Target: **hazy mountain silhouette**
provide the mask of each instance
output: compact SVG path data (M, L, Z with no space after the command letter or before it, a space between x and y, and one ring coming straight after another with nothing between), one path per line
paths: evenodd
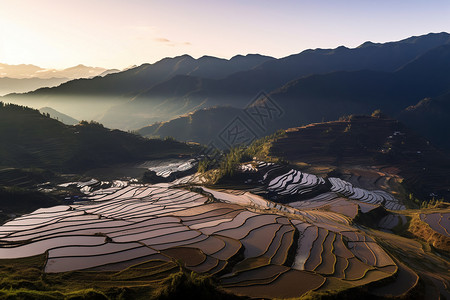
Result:
M227 60L210 57L195 59L187 55L165 59L153 64L145 64L136 68L103 77L70 81L56 88L42 89L23 95L9 95L6 100L31 105L51 106L61 112L68 112L76 118L85 119L95 118L110 127L134 129L208 107L229 105L242 108L249 104L257 93L262 90L270 92L273 99L279 102L287 113L281 123L274 124L272 129L316 122L325 119L335 119L344 114L359 113L369 113L375 109L380 108L393 115L427 97L434 97L447 91L449 74L448 60L450 39L449 33L438 33L405 39L397 42L378 44L367 42L354 49L345 48L308 50L280 59L275 59L256 55L240 56Z
M97 76L103 77L107 75L117 73L121 71L122 70L116 69L110 69L106 70L98 75Z
M75 126L69 126L49 117L42 115L39 111L25 107L9 104L0 103L0 149L1 157L0 166L4 167L27 168L41 168L56 171L80 171L97 167L128 162L133 162L182 154L191 154L196 150L191 146L171 140L149 140L133 134L117 130L110 130L97 123L82 122Z
M49 114L51 118L55 119L67 125L75 125L79 123L79 121L65 114L61 113L57 111L52 108L48 107L44 107L39 109L39 111L43 114Z
M232 118L243 113L241 109L230 107L214 107L212 108L201 109L189 114L181 116L165 122L158 122L140 129L138 133L144 136L151 137L167 137L169 136L181 141L192 141L204 144L208 144L216 138L220 132L224 130L226 126L234 119Z
M259 55L236 56L229 60L207 57L196 59L186 55L173 58L166 58L153 64L146 64L121 72L103 77L88 79L73 80L54 89L45 88L23 95L8 95L8 101L30 106L50 106L60 111L69 113L79 119L90 119L95 118L103 122L100 114L113 105L128 101L144 91L177 75L194 75L209 78L219 78L247 68L252 68L268 60L274 60L270 57ZM87 111L85 107L93 104L95 99L95 106ZM110 126L115 124L105 123Z
M183 78L175 77L156 87L150 88L136 96L133 100L119 107L112 108L101 120L112 127L114 120L119 120L121 112L126 112L127 115L135 115L134 123L131 127L138 125L137 121L143 112L149 112L146 116L147 122L165 120L176 115L190 112L194 106L209 107L217 105L231 105L239 107L246 106L260 90L268 91L278 88L292 79L301 78L313 74L327 74L334 71L340 71L371 70L383 72L394 72L430 50L450 42L450 35L446 33L440 33L406 39L399 42L380 44L366 43L355 49L349 49L344 47L328 50L309 50L281 59L268 61L251 70L236 73L220 80L193 79L187 76ZM172 111L170 106L164 106L169 103L178 109ZM184 91L184 95L180 95L180 90ZM159 107L157 111L153 111L155 107ZM174 89L179 94L174 94Z
M416 129L437 145L449 148L448 141L448 106L450 90L450 45L443 45L427 52L394 72L376 71L367 70L348 72L336 72L325 74L307 76L290 82L269 95L270 99L282 108L284 113L282 117L272 121L268 120L266 127L269 133L278 129L318 122L325 120L334 120L344 115L355 114L369 114L376 109L380 109L392 116L401 118L408 125ZM206 142L212 140L220 131L212 134L208 127L222 129L235 118L239 112L221 108L213 108L208 110L198 112L166 122L141 129L140 133L146 135L173 136L181 140L192 140L200 142ZM206 114L213 116L220 114L220 118L213 119L213 125L208 124L207 129L200 128L193 134L192 124L201 123ZM419 106L405 109L426 97L439 97ZM175 98L169 103L180 103L187 100L181 97Z
M44 70L46 70L42 68L31 64L26 64L12 65L0 63L0 76L2 77L19 78L28 78L37 77L33 75L40 73L39 72Z
M12 65L0 63L0 78L5 77L21 79L26 78L39 78L43 79L60 78L74 79L83 78L88 78L98 76L102 76L101 74L110 70L104 68L96 67L92 67L86 66L81 64L76 66L64 69L56 70L58 69L48 69L29 64Z
M33 91L40 88L47 87L52 87L57 86L61 84L70 80L71 79L65 78L50 78L46 79L38 78L13 78L5 77L0 79L0 96L12 93L23 93Z
M47 87L54 87L74 79L85 78L90 78L98 76L104 76L119 72L121 71L117 69L109 69L94 67L89 67L82 65L60 70L43 68L33 65L27 65L23 64L19 65L0 64L0 96L1 96L13 93L24 93Z
M436 97L450 91L450 45L444 45L431 50L394 72L369 71L337 72L321 75L314 75L293 81L284 86L270 95L278 104L282 106L286 114L283 120L291 125L293 120L300 120L305 124L319 121L323 119L330 120L335 119L345 114L366 114L379 108L391 115L396 116L405 108L416 103L426 97Z

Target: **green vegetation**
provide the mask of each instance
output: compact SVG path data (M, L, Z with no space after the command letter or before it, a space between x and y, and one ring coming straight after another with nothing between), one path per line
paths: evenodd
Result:
M383 119L387 118L389 117L380 110L381 109L376 109L376 110L372 112L371 117Z
M180 268L179 272L170 275L165 279L160 287L153 294L153 299L169 300L174 299L217 299L219 300L224 299L239 299L239 297L219 291L210 276L199 275L193 272L188 272Z
M321 291L311 291L303 295L300 299L303 300L328 300L343 299L352 300L365 299L369 300L384 299L390 299L386 297L376 296L369 293L367 287L356 287L352 288Z
M283 163L283 161L270 155L270 149L273 142L285 136L285 130L281 130L273 134L257 140L248 146L243 146L232 148L225 154L218 159L209 159L207 158L199 162L198 172L205 173L205 177L208 177L212 183L216 183L222 179L232 178L236 169L240 163L252 161L254 157L256 160L273 161L279 163Z
M46 274L42 271L45 260L45 255L13 260L0 260L0 299L152 299L156 300L183 299L239 299L239 297L228 294L219 289L211 277L197 274L186 270L174 262L150 261L135 265L119 272L72 272L53 274Z
M4 141L0 145L0 166L30 168L41 168L61 172L75 172L114 164L131 162L182 155L192 155L197 151L197 147L178 142L172 139L160 140L151 140L132 134L118 130L111 130L96 122L82 121L74 126L69 126L51 118L47 114L43 115L37 110L12 104L5 104L0 101L0 140Z
M419 214L415 214L412 218L407 229L409 233L428 243L428 244L437 249L445 251L447 256L450 252L450 238L446 236L441 234L434 229L427 223L421 220Z
M439 199L435 199L433 197L430 201L426 202L424 200L421 205L421 209L427 209L444 208L448 208L450 205L450 204L446 203L444 198Z

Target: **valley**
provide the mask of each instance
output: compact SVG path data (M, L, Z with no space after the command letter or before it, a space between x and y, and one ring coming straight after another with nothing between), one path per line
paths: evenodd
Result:
M0 88L8 93L0 98L0 299L423 299L450 299L450 124L450 34L441 31L384 43L364 42L353 48L308 49L282 58L259 54L234 55L227 59L206 55L196 57L186 54L161 59L120 70L79 65L68 69L46 69L30 65L0 64L0 71L16 78L0 78ZM171 48L198 46L159 37L151 40ZM151 26L146 35L158 31Z

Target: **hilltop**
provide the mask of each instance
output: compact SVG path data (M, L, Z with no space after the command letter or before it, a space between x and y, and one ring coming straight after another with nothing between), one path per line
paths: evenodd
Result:
M67 125L75 125L79 123L79 121L65 114L59 112L55 110L50 107L43 107L38 110L43 114L49 114L51 118L55 119Z
M306 126L293 128L286 130L286 135L281 137L272 143L269 151L270 155L281 158L315 172L330 172L342 175L351 181L368 188L382 188L387 189L404 198L410 197L410 192L421 199L442 198L448 199L450 197L448 189L450 182L447 174L450 167L450 158L448 154L437 149L425 139L398 121L384 116L378 113L373 116L352 116L341 118L342 120L310 124Z
M114 73L121 71L116 69L109 70L103 68L80 65L60 70L43 68L33 65L19 64L21 65L12 65L0 63L0 96L2 96L13 93L24 93L47 87L54 87L74 79L85 78L90 78L98 76L105 76Z
M7 95L8 101L35 107L40 106L49 106L64 113L68 113L79 119L87 119L96 118L107 126L118 128L132 129L141 127L146 124L134 127L127 123L135 119L148 124L152 116L154 121L162 121L166 119L166 115L161 115L155 119L153 114L144 110L130 118L131 115L127 113L127 107L117 107L118 114L113 111L106 113L111 107L126 103L156 86L170 80L174 77L183 76L189 80L197 78L215 80L220 79L240 71L251 69L264 62L274 58L255 54L245 56L238 55L228 60L206 56L196 59L188 55L184 55L172 58L165 58L153 64L144 64L137 67L103 77L75 80L66 83L55 89L51 88L40 89L34 92L21 95ZM83 106L92 104L92 99L96 100L95 114L88 112ZM174 107L167 109L170 113L168 117L189 112L189 110L170 111ZM196 109L199 104L195 104L191 109ZM182 83L185 87L188 84Z
M172 140L149 140L137 135L117 130L111 130L98 123L83 121L74 126L66 125L41 113L37 110L11 104L0 104L0 138L2 142L0 146L1 159L0 166L4 167L35 168L40 168L66 172L73 171L80 171L113 164L142 161L157 158L191 154L195 152L195 148Z
M435 144L446 149L450 149L450 139L448 138L450 114L450 93L445 93L447 94L432 98L425 98L421 100L416 104L408 107L401 112L398 118L405 123L418 132L427 137Z
M71 79L86 78L98 76L102 76L103 73L112 71L104 68L87 66L80 64L76 66L59 70L53 69L44 68L30 64L9 65L9 64L0 63L0 78L6 77L18 79L28 79L35 78L45 79L58 78L62 78L66 79L66 81Z
M34 106L48 106L79 119L95 119L112 128L136 129L156 122L163 122L199 109L228 105L238 108L245 108L260 91L264 90L286 111L285 122L274 124L275 129L297 126L319 121L335 119L344 114L369 113L375 109L380 108L396 117L402 110L426 97L436 97L448 90L449 78L448 58L450 37L449 33L435 33L388 43L378 44L367 42L356 48L314 49L278 59L257 55L239 56L226 60L210 57L195 59L187 55L164 59L153 64L147 64L101 78L75 80L50 89L43 89L23 95L8 95L7 101ZM93 109L85 110L86 105Z

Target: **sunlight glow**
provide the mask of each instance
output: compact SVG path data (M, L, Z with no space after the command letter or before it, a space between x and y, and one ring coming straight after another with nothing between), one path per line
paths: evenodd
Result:
M309 48L332 48L343 44L348 47L355 47L369 39L375 42L384 42L432 32L450 31L450 1L435 0L424 3L419 1L377 1L376 5L369 1L358 1L348 0L337 3L333 1L310 2L304 1L216 1L197 0L193 1L147 1L91 0L69 1L43 0L2 0L0 4L0 62L12 64L25 63L54 68L62 68L81 64L111 68L121 68L187 53L195 57L207 55L229 58L237 54L258 53L279 57L299 52Z

